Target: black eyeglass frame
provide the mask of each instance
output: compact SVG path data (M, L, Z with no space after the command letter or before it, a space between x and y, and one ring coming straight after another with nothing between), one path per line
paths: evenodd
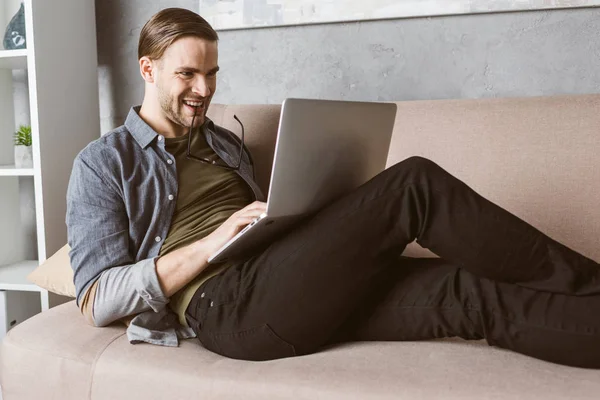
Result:
M195 117L196 115L194 114L189 130L188 135L188 140L186 158L189 159L217 166L223 168L231 170L239 170L243 158L244 142L245 131L242 123L236 115L233 116L236 121L240 124L241 128L241 139L239 155L237 165L231 166L224 164L217 163L217 160L210 160L203 158L197 157L191 154L191 140Z

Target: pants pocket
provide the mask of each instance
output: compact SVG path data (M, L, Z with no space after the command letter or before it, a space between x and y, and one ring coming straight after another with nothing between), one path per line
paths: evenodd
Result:
M263 361L281 358L291 357L296 355L296 350L294 346L284 340L276 334L268 324L265 323L258 326L240 331L231 333L208 333L214 347L213 351L226 357L243 360L254 361Z

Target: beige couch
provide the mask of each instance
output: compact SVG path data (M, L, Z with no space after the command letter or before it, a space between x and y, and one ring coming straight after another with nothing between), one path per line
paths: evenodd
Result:
M111 399L378 399L600 399L600 370L587 370L556 365L501 349L488 347L485 341L470 342L453 339L419 342L358 342L335 345L313 355L263 362L251 362L229 359L207 351L195 340L184 341L179 348L128 344L124 327L92 328L85 323L74 303L70 302L31 318L10 331L1 347L0 376L5 399ZM600 95L585 96L506 99L400 102L388 166L411 155L421 155L432 159L481 193L560 241L591 258L600 260ZM215 106L210 111L215 122L235 129L234 111L247 127L247 143L253 152L261 186L267 189L280 107L275 105ZM429 254L412 244L405 254L419 256Z

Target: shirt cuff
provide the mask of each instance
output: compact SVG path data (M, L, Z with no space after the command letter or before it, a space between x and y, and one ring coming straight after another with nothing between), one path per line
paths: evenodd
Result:
M156 261L158 257L147 259L139 262L139 267L134 269L138 274L136 281L138 286L136 289L140 297L151 307L153 311L158 312L162 310L169 302L169 298L165 296L159 282L156 270Z

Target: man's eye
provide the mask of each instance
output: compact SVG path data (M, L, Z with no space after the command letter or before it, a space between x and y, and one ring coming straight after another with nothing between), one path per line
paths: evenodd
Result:
M180 72L179 74L184 77L192 77L193 75L193 73L189 72Z

